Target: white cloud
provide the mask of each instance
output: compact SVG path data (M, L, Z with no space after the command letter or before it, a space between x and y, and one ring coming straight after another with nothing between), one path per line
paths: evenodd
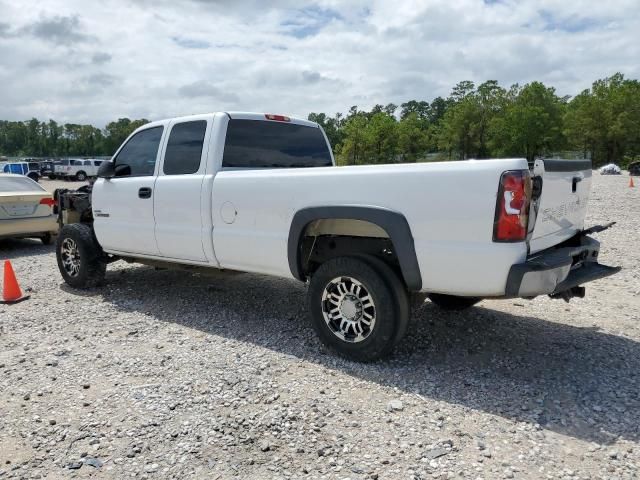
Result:
M66 0L0 2L0 119L54 118L63 122L90 122L100 125L122 116L153 119L214 110L257 110L305 116L311 111L344 112L353 104L367 109L376 103L401 103L410 99L427 100L448 94L455 83L466 78L478 82L494 78L504 85L540 80L557 87L559 94L577 94L594 80L621 71L630 77L639 78L640 41L638 0L616 0L604 3L591 0L564 2L557 0L407 0L337 1L277 0L269 3L256 0L219 1L205 0L105 0L101 2Z

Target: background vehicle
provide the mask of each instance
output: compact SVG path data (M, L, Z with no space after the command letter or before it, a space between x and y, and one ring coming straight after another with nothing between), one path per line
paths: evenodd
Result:
M39 170L39 166L37 172L35 169L35 163L21 162L2 162L0 165L0 172L5 173L10 173L27 176L37 183L40 177Z
M38 182L41 176L41 171L40 173L41 168L40 163L36 162L28 162L29 172L28 170L27 176L33 180L37 182Z
M108 263L120 259L156 265L181 265L220 268L282 276L309 282L308 308L315 330L324 343L353 360L372 360L387 354L405 334L409 318L409 295L429 295L433 302L445 309L466 309L486 297L511 298L548 294L565 300L584 295L583 283L612 274L620 269L598 264L599 243L587 235L607 227L583 228L592 175L590 161L536 160L531 172L525 159L510 159L432 163L336 167L325 134L317 124L280 115L222 112L149 123L132 134L109 162L103 164L91 193L69 192L60 195L61 230L56 249L59 268L65 281L73 287L91 287L102 283Z
M55 178L54 167L54 161L50 160L45 160L47 161L40 162L39 167L40 165L40 175L43 177L47 177L51 179Z
M62 178L83 181L90 177L94 177L97 175L98 169L102 162L101 160L91 159L70 159L60 161L60 165L55 165L55 176Z
M58 227L53 210L54 201L52 195L34 181L24 175L0 173L0 238L40 238L45 245L51 243L52 237L57 231Z
M621 169L618 165L611 163L600 168L599 171L601 175L620 175L621 173Z
M636 162L634 162L629 164L628 168L629 172L630 175L635 176L640 176L640 161Z

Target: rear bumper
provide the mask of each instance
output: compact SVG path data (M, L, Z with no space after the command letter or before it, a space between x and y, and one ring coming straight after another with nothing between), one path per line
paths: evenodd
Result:
M0 238L38 236L38 234L53 233L57 232L58 228L57 219L56 215L51 215L44 217L28 218L6 219L0 220Z
M580 234L557 247L539 252L528 258L526 262L512 266L509 273L505 293L506 298L526 297L533 297L546 294L553 295L561 293L588 282L617 273L622 267L611 267L597 263L600 246L599 242L585 234Z

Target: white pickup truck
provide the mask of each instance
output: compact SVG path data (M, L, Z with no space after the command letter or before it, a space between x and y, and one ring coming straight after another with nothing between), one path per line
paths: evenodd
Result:
M68 159L57 162L54 166L54 177L72 180L83 181L90 177L95 177L102 162L101 160L89 159Z
M537 160L531 170L525 159L506 159L409 164L336 167L327 138L318 124L281 115L224 112L152 122L134 131L109 162L103 162L92 192L67 192L59 195L61 228L56 251L60 273L70 286L81 288L98 286L104 278L107 264L119 259L155 265L176 265L237 270L294 278L308 283L308 310L314 327L322 341L342 355L364 362L385 356L404 335L409 321L410 295L428 296L435 304L448 309L466 309L484 298L530 298L545 294L564 299L584 295L584 283L613 274L620 269L598 264L599 243L587 235L608 227L583 228L592 175L590 161Z

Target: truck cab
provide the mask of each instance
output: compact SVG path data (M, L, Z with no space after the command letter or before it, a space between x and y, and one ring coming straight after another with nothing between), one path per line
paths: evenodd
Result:
M263 115L231 112L180 118L148 124L131 136L116 153L108 167L113 169L113 178L98 178L93 190L94 227L104 249L119 255L133 254L179 260L190 263L220 266L215 253L224 254L226 242L223 238L214 250L216 232L224 232L224 226L234 224L238 213L236 205L228 199L214 193L214 177L221 173L234 177L244 170L255 170L331 166L335 163L323 130L314 123L282 116L271 116L271 121ZM217 216L221 223L214 230L214 220ZM203 198L213 199L204 203Z

